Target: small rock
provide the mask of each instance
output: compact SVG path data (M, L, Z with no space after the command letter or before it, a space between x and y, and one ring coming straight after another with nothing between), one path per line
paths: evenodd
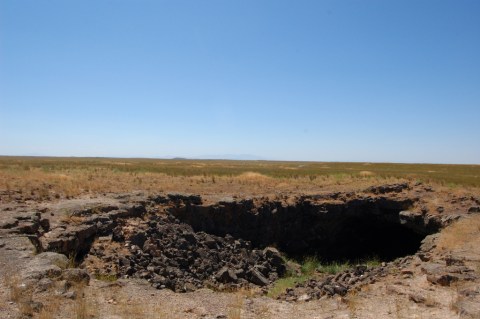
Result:
M468 213L479 213L480 211L480 206L473 206L468 209Z
M426 298L423 296L417 293L413 293L409 294L409 299L415 302L416 303L421 303L425 302Z
M31 301L29 304L30 308L35 312L40 312L43 308L43 304L41 302Z
M462 259L452 256L447 256L445 259L446 265L449 266L455 265L458 266L464 266L464 261Z
M71 269L66 269L63 271L62 278L67 281L70 282L78 283L82 282L83 283L88 284L90 280L90 277L88 273L85 269L73 268L69 268Z
M443 271L445 267L441 264L437 263L427 263L423 265L422 265L421 269L423 273L428 274L437 274Z
M56 288L58 294L63 294L67 292L71 285L65 280L59 280L61 281L54 282L54 284Z
M355 265L354 274L357 276L364 274L364 273L367 269L367 266L365 265L357 265L356 267Z
M16 219L10 218L12 219L6 219L0 222L0 229L10 229L17 226L18 224L18 220Z
M405 289L396 285L387 285L386 288L387 292L390 293L394 293L400 295L405 295L406 293Z
M427 280L432 283L434 284L438 284L442 286L450 286L451 283L458 280L458 277L450 275L451 274L440 274L438 275L427 275Z
M184 290L187 292L192 292L196 290L196 286L192 283L188 282L184 284Z
M426 253L418 253L418 257L419 257L421 261L426 262L430 261L431 259L431 258L430 254Z
M69 291L65 293L62 296L68 299L76 299L77 295L75 291Z
M347 288L342 285L338 284L337 284L333 286L334 292L337 294L341 296L345 296L348 290L347 289Z
M308 294L304 294L300 296L299 296L297 300L297 301L301 301L306 302L311 300L311 296L308 295Z
M324 285L323 288L329 295L333 296L335 293L334 287L333 287L329 285Z
M54 285L54 283L51 279L47 278L43 278L37 282L36 292L41 292L46 291Z

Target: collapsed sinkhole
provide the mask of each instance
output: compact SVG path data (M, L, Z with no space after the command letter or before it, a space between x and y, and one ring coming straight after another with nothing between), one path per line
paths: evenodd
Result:
M328 203L300 200L293 204L265 201L255 203L251 200L224 202L208 205L183 201L161 203L161 209L164 213L159 214L158 206L144 206L132 216L113 220L105 218L97 222L97 230L84 238L83 244L77 247L77 260L91 265L93 273L147 279L156 289L168 288L179 292L190 291L203 287L217 287L223 284L238 287L251 284L265 286L286 274L286 265L280 254L298 261L314 256L323 263L344 263L357 264L368 260L387 261L413 254L418 250L425 236L438 231L440 226L417 214L410 214L407 209L413 205L411 200L380 198L367 200L337 201ZM267 247L274 247L279 250L272 250Z

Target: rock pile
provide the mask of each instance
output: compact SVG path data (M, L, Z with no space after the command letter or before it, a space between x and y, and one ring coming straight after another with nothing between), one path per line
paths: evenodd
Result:
M228 288L237 288L250 285L265 286L274 281L285 273L285 264L278 251L273 248L266 248L262 250L252 249L250 242L227 235L223 237L208 234L204 232L194 232L191 226L181 223L172 216L164 216L152 215L149 220L138 220L133 224L127 222L114 228L111 241L121 243L122 249L110 250L113 245L105 244L94 244L90 254L104 261L103 265L116 264L115 270L109 267L108 271L117 271L116 275L131 278L140 278L148 280L157 289L169 288L177 292L192 291L203 287ZM98 273L107 269L96 269Z
M289 288L281 295L277 299L289 301L308 301L314 299L318 299L324 295L331 296L337 295L344 296L350 290L358 288L363 285L375 282L378 277L385 276L387 272L385 267L368 267L365 265L358 265L350 269L339 273L335 275L331 275L318 279L310 279L303 283L299 283L293 288Z

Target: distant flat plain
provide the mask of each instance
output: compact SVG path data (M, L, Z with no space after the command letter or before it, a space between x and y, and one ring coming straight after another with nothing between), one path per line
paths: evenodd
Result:
M480 165L422 164L338 162L247 161L225 160L156 159L136 158L88 158L66 157L26 157L0 156L0 190L28 193L35 197L64 196L76 196L83 193L131 191L135 190L158 191L179 191L209 193L247 193L258 194L265 191L309 192L328 189L336 189L344 185L361 187L365 185L401 181L419 182L428 183L451 189L480 189Z

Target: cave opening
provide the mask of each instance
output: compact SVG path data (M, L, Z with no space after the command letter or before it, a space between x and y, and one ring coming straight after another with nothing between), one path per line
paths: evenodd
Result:
M299 261L309 257L315 257L325 263L343 262L356 263L374 259L387 262L416 253L425 237L439 230L438 225L425 224L422 215L405 220L403 212L412 208L413 201L409 199L380 198L355 199L341 203L337 202L325 202L299 201L290 205L274 202L265 202L255 205L250 201L224 203L210 207L181 206L171 210L176 218L192 226L195 231L202 231L219 236L228 235L250 241L253 247L258 248L274 246L288 257Z
M371 260L388 262L397 258L415 254L420 247L422 241L427 234L418 233L406 227L399 222L390 220L373 215L366 215L342 218L334 221L325 222L321 227L311 226L318 232L313 236L309 236L305 238L299 238L279 244L279 249L294 259L299 260L314 256L324 263L358 263Z

